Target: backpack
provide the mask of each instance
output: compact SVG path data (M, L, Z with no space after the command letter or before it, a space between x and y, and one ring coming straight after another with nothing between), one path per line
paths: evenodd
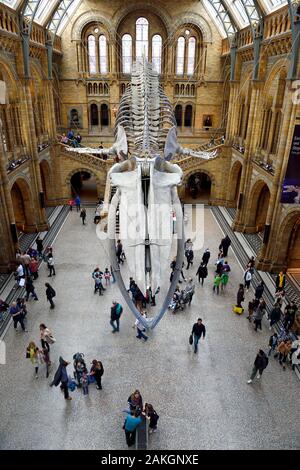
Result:
M123 308L122 307L119 303L116 308L116 313L118 316L122 316L121 315L123 311Z
M56 294L55 290L51 287L51 290L50 291L53 298L54 296L55 298Z

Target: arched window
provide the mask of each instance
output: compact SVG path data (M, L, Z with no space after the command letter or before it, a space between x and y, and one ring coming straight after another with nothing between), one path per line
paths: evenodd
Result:
M131 73L132 61L132 37L128 34L124 34L122 38L122 72L125 74L129 74Z
M88 86L88 93L91 94L92 94L93 90L93 86L92 83L89 83Z
M97 83L94 83L93 88L94 95L95 94L99 93L98 92L98 88Z
M175 89L175 95L179 95L179 84L176 84Z
M98 126L99 124L98 108L97 104L91 104L90 110L91 116L91 126Z
M155 71L159 74L161 74L161 69L162 49L162 37L157 34L153 36L152 41L152 61L154 68Z
M141 59L144 55L147 60L148 58L148 32L149 24L147 19L143 17L137 19L136 24L136 59Z
M185 44L185 40L182 36L178 38L177 45L177 51L176 70L176 74L179 75L183 75L184 73L184 64Z
M190 37L188 41L188 50L187 69L187 75L191 76L192 75L194 74L195 68L195 58L196 44L196 40L194 37Z
M191 127L192 125L192 105L187 105L185 109L184 122L184 126L187 127Z
M91 74L95 74L96 72L96 41L94 36L93 35L89 35L91 36L88 36L88 49L89 69L89 73Z
M181 127L182 125L182 106L180 105L176 105L175 110L175 116L176 122L178 127Z
M109 124L109 113L107 104L103 104L105 103L101 104L101 126L108 126Z
M108 70L107 63L107 41L105 36L104 35L100 35L99 38L99 55L100 73L103 74L107 74Z

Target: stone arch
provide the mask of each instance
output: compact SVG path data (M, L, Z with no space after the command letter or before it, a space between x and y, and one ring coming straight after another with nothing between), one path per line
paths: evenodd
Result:
M295 249L295 238L297 235L297 241L300 236L300 209L291 209L282 221L277 232L277 242L274 246L273 259L275 265L285 269L289 267L290 258L290 254L291 242ZM300 248L299 249L299 263L297 267L300 268ZM299 243L296 244L300 247L300 240L299 238ZM290 267L296 267L295 265Z
M70 199L72 196L71 183L71 177L77 173L84 172L88 173L94 177L96 181L97 190L97 194L99 198L100 197L101 191L101 182L96 172L95 172L89 168L85 167L79 167L75 169L74 169L69 173L68 174L65 181L66 184L69 189L69 195Z
M138 0L133 4L120 9L116 13L113 18L113 21L115 25L115 30L117 31L121 23L126 16L131 13L139 9L146 10L153 13L159 17L163 23L167 31L168 37L171 33L172 25L172 19L165 9L163 3L159 2L156 2L156 5L152 4L151 5L147 4L142 0Z
M199 29L202 35L203 39L204 42L208 43L212 43L212 31L210 26L206 19L201 15L196 13L189 13L191 14L187 15L180 16L180 18L172 24L172 35L176 34L177 29L184 25L185 24L190 24Z
M109 37L109 41L113 41L115 33L115 29L112 25L111 21L106 18L99 13L95 11L91 10L80 15L75 21L72 27L71 34L71 41L81 41L83 31L89 23L101 23L104 27L108 33Z
M47 205L48 205L50 200L51 200L53 195L52 186L52 179L51 168L49 162L45 159L43 159L40 163L40 169L42 185L44 193L46 206Z
M233 164L230 170L228 182L228 186L227 197L228 201L236 206L237 204L239 194L240 186L240 181L242 172L243 164L238 160L233 163Z
M209 201L215 199L216 187L216 178L214 174L206 169L205 169L200 166L198 166L193 169L188 171L184 173L184 176L182 186L180 190L180 195L184 197L187 184L190 177L198 173L202 173L206 175L210 179L211 183Z
M260 178L253 184L249 192L248 198L248 202L246 211L245 230L253 233L262 231L264 227L267 214L270 197L271 192L268 184L265 180Z
M11 195L15 220L17 228L23 232L27 233L32 232L36 232L36 228L37 229L34 211L34 207L32 195L30 188L29 182L24 178L18 175L11 182Z

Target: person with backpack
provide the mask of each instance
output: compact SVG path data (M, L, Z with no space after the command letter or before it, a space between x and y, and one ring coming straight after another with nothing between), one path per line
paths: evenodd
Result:
M274 334L270 336L269 341L269 349L268 356L270 357L272 353L273 352L275 351L278 345L278 334L275 332Z
M264 291L264 282L262 281L257 287L255 291L255 298L259 300L261 299Z
M188 270L191 264L192 267L193 265L194 253L192 249L188 249L185 253L185 256L187 261L187 265L186 269Z
M119 332L120 318L121 315L123 311L123 307L118 303L115 301L113 301L111 309L111 317L110 324L112 327L113 328L112 333ZM116 327L115 325L116 322Z
M254 362L254 364L250 378L247 382L248 384L252 383L255 377L257 377L257 379L260 379L261 375L268 365L269 361L268 358L265 353L262 349L259 349L258 353Z
M26 276L25 286L26 294L26 302L28 302L30 294L31 294L34 299L35 300L37 301L38 299L37 295L35 291L33 283L33 278L32 280L31 276Z
M262 298L259 302L259 304L255 310L254 311L254 316L253 314L255 331L258 331L258 326L261 333L262 329L262 319L264 315L266 312L266 303Z
M203 265L207 267L207 265L209 261L211 255L210 252L209 248L207 248L203 254L202 259L202 261Z
M48 349L47 350L49 354L50 352L50 348L49 344L54 344L55 340L56 341L50 329L43 323L39 325L40 331L40 335L42 348Z
M50 308L53 309L55 308L55 305L52 299L56 296L56 292L55 291L49 283L45 283L46 290L46 294L47 300L48 300L50 304Z

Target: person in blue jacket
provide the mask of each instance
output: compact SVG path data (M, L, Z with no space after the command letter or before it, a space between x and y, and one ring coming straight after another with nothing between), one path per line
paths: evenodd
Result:
M127 416L123 427L125 431L126 441L126 442L129 448L135 444L136 433L136 430L139 425L142 421L141 416L136 416L136 411L131 411Z
M60 356L59 359L59 366L56 372L53 380L50 385L52 387L53 385L57 387L61 382L61 388L64 392L64 396L66 400L72 400L72 397L69 396L68 385L68 376L66 368L70 363L66 361Z

